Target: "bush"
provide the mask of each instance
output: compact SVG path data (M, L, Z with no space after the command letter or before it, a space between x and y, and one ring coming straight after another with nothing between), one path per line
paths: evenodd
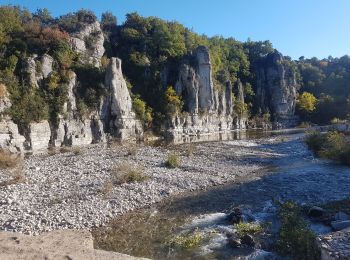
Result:
M49 119L49 109L47 104L37 89L25 89L19 91L19 95L15 97L11 94L12 105L9 112L14 122L21 127L26 127L32 122L38 122Z
M325 136L319 132L314 131L307 135L305 141L309 149L313 151L317 156L319 152L322 149L324 141L325 141Z
M325 135L325 139L321 149L319 152L319 154L321 157L333 160L339 160L339 156L342 154L346 147L346 144L345 135L336 131L330 131Z
M169 117L173 117L176 114L181 112L184 104L181 98L176 92L172 86L169 86L165 92L164 94L165 106L166 113Z
M138 119L142 121L144 126L147 128L149 128L151 124L153 119L152 114L152 109L146 105L146 103L139 97L135 97L132 103L133 109Z
M295 204L291 202L287 202L282 204L279 211L279 215L281 222L281 227L278 236L277 247L280 254L285 255L289 255L293 257L293 259L304 260L308 260L319 259L320 255L319 251L316 244L316 236L310 229L305 221L302 217L300 208Z
M191 249L196 247L200 245L200 244L203 240L204 239L203 234L196 230L192 233L190 233L182 235L177 236L171 239L170 240L168 243L170 246L185 249Z
M114 183L119 184L137 182L141 182L147 180L148 178L147 176L143 175L140 169L127 163L123 163L118 166L114 167L112 171L112 176L114 180Z
M236 224L235 227L237 229L237 233L239 237L242 237L246 235L251 235L258 234L263 232L263 228L258 224L250 223L239 222L241 223Z
M19 162L19 160L18 156L15 155L8 152L2 151L0 151L0 168L3 169L8 168L12 168L16 166Z
M331 131L325 134L322 134L318 132L314 132L308 135L305 141L308 146L317 156L328 159L340 162L347 165L350 165L350 142L345 135L336 131Z
M167 159L165 163L166 167L171 168L176 168L180 166L180 160L178 155L174 153L170 153L167 158Z

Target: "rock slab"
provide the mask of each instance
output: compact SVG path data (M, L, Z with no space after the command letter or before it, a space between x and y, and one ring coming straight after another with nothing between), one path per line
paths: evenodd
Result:
M53 259L96 260L108 259L115 260L127 260L146 259L144 258L138 258L127 255L114 252L110 252L93 249L93 238L90 232L86 231L66 230L60 230L43 234L36 237L9 232L0 232L0 259L14 260L49 259Z

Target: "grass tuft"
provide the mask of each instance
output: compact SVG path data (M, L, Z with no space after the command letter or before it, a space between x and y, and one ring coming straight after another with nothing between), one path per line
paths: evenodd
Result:
M169 154L168 155L167 160L165 162L165 166L169 168L176 168L180 166L180 160L179 156L175 153L171 153Z
M112 172L113 182L117 184L129 183L136 182L140 182L144 181L148 179L148 176L146 176L142 173L141 169L132 165L128 163L123 163L113 168Z

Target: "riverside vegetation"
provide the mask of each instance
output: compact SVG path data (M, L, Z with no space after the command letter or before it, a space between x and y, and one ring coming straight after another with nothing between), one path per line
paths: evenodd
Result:
M343 164L350 165L350 142L348 137L344 134L340 132L334 131L330 131L327 133L313 132L309 134L306 138L306 143L311 150L318 156L322 158L333 160L339 162Z

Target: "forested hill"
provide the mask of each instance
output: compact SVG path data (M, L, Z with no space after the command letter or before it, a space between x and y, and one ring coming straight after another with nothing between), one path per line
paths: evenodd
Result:
M170 101L181 110L186 110L180 97L166 95L165 90L176 83L177 69L186 59L191 64L192 54L198 46L208 46L215 89L224 89L228 81L234 86L243 85L244 104L236 104L236 110L242 110L252 120L259 117L269 119L274 116L269 106L262 106L259 101L257 68L261 67L265 56L278 52L269 41L253 41L241 42L231 38L224 38L220 36L209 37L195 33L177 22L162 20L156 17L143 17L135 13L127 14L124 24L117 24L117 19L110 11L103 14L100 20L103 37L104 52L98 66L93 62L87 63L83 59L94 59L93 55L86 57L72 48L71 36L83 29L86 24L94 24L98 19L93 12L85 10L67 14L56 18L51 16L48 10L42 9L32 13L22 7L2 6L0 10L0 83L7 87L12 105L6 112L16 123L25 127L31 122L46 119L53 125L57 122L67 98L66 88L58 88L63 83L69 81L69 72L74 71L81 83L76 91L78 112L82 115L88 110L98 107L100 98L103 94L104 72L110 57L119 57L123 62L123 72L132 94L134 109L138 117L144 122L144 126L157 128L167 115ZM293 60L285 55L282 60L295 76L299 97L297 111L303 121L309 121L319 123L328 123L332 120L347 119L350 107L350 56L336 58L330 57L320 60L316 58ZM45 54L53 57L54 71L46 78L42 88L33 88L24 73L24 64L27 58L36 55L41 56ZM100 32L91 30L83 39L85 46L93 52L97 42L101 40ZM233 91L237 99L239 92L236 86ZM164 69L168 71L167 79L164 83Z

